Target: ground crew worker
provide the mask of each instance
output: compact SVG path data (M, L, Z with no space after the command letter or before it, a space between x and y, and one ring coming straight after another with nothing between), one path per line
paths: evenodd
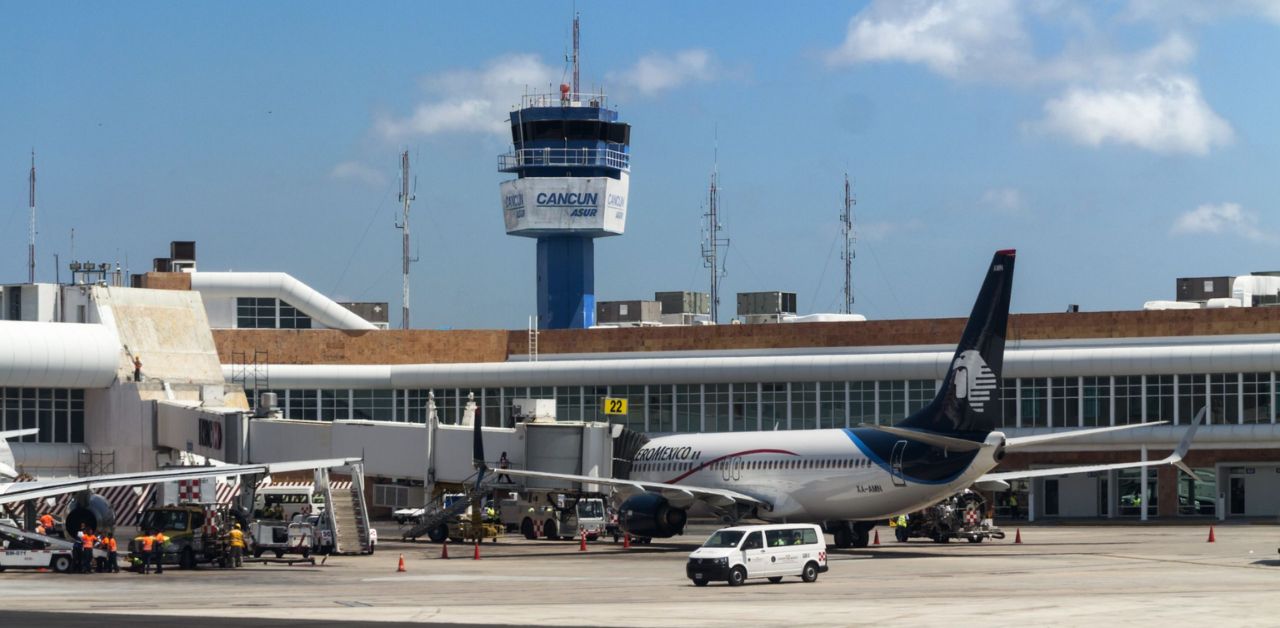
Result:
M45 535L46 533L45 529L43 524L37 523L34 532L40 535Z
M39 524L46 530L41 534L51 534L54 532L55 524L54 518L49 513L45 513L39 517Z
M87 529L81 537L81 568L84 573L89 573L93 572L94 545L97 538L92 529Z
M113 573L119 573L117 546L117 542L113 534L106 535L105 548L108 552L107 563L107 571Z
M141 382L141 375L142 363L139 356L135 355L133 359L134 371L134 382Z
M1019 509L1018 500L1015 494L1011 493L1009 499L1010 515L1011 519L1019 519Z
M507 456L507 452L503 451L500 456L499 461L499 470L510 469L510 463ZM500 472L497 477L498 482L512 483L510 477L505 473Z
M153 557L157 574L163 574L163 562L165 554L165 548L168 542L168 538L161 530L157 530L154 534Z
M231 565L234 567L241 567L243 555L245 548L244 534L241 529L241 525L237 522L229 533L231 557Z
M149 532L145 531L141 535L135 538L137 544L139 557L141 562L140 573L144 575L148 574L150 565L151 557L153 552L154 538Z
M904 528L907 526L907 515L903 514L898 516L897 521L897 526Z
M72 568L74 572L79 572L83 563L83 550L82 548L83 538L87 531L87 525L82 522L73 542L72 551L72 560L73 564Z

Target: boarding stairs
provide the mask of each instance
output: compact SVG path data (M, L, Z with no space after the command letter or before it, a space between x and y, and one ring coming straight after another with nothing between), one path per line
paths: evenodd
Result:
M363 464L352 464L351 469L351 488L334 489L327 480L327 470L318 470L317 475L322 473L326 476L323 481L328 521L334 540L333 552L339 554L369 553L372 549L370 538L370 523L364 495Z
M438 503L433 502L425 506L423 514L416 525L402 535L403 540L415 540L455 517L462 514L472 503L477 491L473 481L477 474L471 474L463 483L465 496L455 500L449 507L443 507ZM482 480L478 489L481 494L485 493L491 486L496 476L492 474Z

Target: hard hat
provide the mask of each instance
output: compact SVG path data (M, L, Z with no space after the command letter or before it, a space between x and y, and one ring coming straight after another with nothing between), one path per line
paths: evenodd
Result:
M234 525L235 529L240 529L241 527L242 526L238 523L237 523Z

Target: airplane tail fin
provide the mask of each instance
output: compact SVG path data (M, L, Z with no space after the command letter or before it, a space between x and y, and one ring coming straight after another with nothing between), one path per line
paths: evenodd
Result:
M1002 410L999 385L1003 370L1003 360L1015 258L1015 250L1007 249L995 253L961 338L939 391L931 403L898 424L897 427L940 433L965 439L981 441L993 430Z

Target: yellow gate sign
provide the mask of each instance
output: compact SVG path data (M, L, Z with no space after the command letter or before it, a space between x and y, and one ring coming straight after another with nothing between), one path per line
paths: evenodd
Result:
M623 398L603 398L603 412L607 415L627 415L627 399Z

